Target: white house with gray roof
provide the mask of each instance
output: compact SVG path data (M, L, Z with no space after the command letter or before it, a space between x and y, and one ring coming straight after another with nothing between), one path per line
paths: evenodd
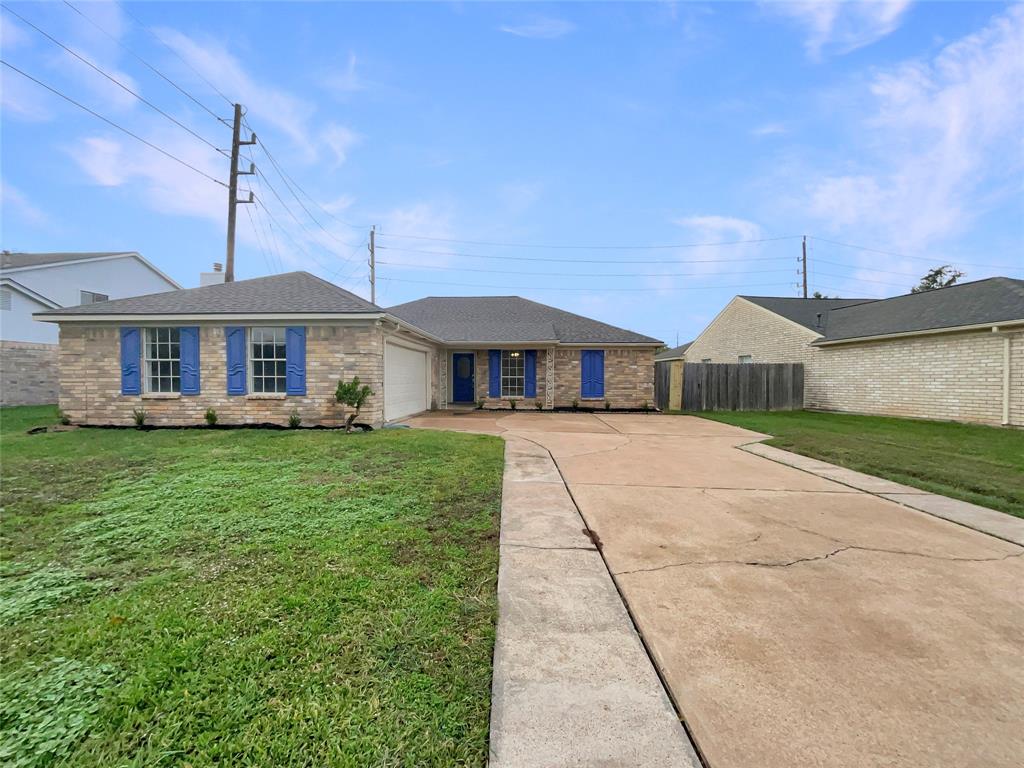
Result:
M653 354L663 344L656 339L519 297L433 297L385 309L305 271L40 312L35 318L60 325L60 406L75 424L131 424L134 409L144 409L153 424L200 424L208 407L218 411L218 423L286 423L293 412L306 424L340 425L346 414L333 398L339 380L357 376L374 391L362 415L369 422L395 421L432 408L473 407L551 409L561 407L640 407L653 404Z
M180 289L180 285L136 252L46 253L18 253L0 252L0 402L5 405L48 403L57 402L57 376L56 369L58 330L56 326L33 319L33 313L116 298Z
M862 413L1024 426L1024 281L1005 277L993 277L936 290L884 299L814 299L736 296L685 350L686 362L803 362L805 369L805 406L815 408Z

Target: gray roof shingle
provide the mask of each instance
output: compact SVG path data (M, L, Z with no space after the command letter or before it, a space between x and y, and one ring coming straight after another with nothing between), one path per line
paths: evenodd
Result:
M740 296L740 297L818 333L823 333L822 327L818 325L818 315L821 314L821 322L824 326L825 318L830 311L842 307L876 301L872 299L844 298L829 298L825 299L782 297Z
M692 342L691 341L677 347L665 350L655 355L655 361L664 360L670 360L681 359L686 350L691 346Z
M105 258L113 256L122 256L139 255L134 251L117 251L115 252L64 252L44 253L0 252L0 269L14 269L47 265L75 261Z
M384 310L352 293L307 272L299 271L258 278L95 303L39 313L41 317L59 319L61 315L180 315L332 313L380 313Z
M1005 277L994 277L916 294L910 294L834 309L826 316L823 342L874 336L1024 320L1024 281Z
M658 340L553 307L514 296L490 296L486 297L429 297L391 307L389 313L449 343L464 342L498 343L541 342L612 344L621 343L660 344Z

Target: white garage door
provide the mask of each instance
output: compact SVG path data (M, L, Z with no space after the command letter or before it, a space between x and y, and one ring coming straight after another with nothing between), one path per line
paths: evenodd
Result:
M385 343L385 368L384 377L385 409L384 418L389 421L427 410L427 353L391 343Z

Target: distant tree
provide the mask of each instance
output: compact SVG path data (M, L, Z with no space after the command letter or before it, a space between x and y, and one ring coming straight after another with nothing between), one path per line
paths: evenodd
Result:
M818 299L822 299L835 298L830 296L823 294L819 291L815 290L811 298Z
M913 293L920 293L951 286L955 284L965 274L949 265L943 265L929 270L921 279L918 285L910 290Z

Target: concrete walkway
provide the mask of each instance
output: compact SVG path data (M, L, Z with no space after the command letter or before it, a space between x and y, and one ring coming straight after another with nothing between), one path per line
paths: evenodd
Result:
M757 434L695 417L610 415L483 414L460 417L424 417L418 425L492 432L546 447L590 530L700 752L711 768L861 766L1019 766L1024 740L1024 548L1012 542L1014 521L1000 539L906 506L907 493L878 478L848 475L829 465L798 468L793 458L755 455ZM508 537L530 529L529 547L503 546L500 591L509 595L522 570L520 553L555 544L563 563L551 560L545 591L501 606L502 619L539 630L521 639L498 627L505 654L522 651L520 675L528 681L532 665L541 679L573 666L575 654L557 651L553 622L526 606L532 600L555 606L563 593L569 604L558 608L559 616L617 603L601 590L597 558L591 584L567 567L578 561L560 547L581 545L553 529L549 514L539 505L522 519L508 518ZM588 705L582 690L558 701L554 686L546 695L556 703L530 725L528 699L495 688L495 704L503 709L494 739L514 733L520 746L534 736L532 763L519 763L499 740L501 764L664 765L616 756L602 762L585 753L575 764L562 761L582 745L555 740L549 722L576 702ZM510 477L506 492L515 503L515 482L557 484L551 467L531 449L531 457ZM617 732L629 743L649 744L650 734L627 726ZM604 669L594 668L586 686L600 689ZM559 744L555 760L540 754L548 743ZM598 558L585 541L574 556ZM613 680L622 680L621 666L608 664ZM504 661L498 660L502 680L512 679ZM540 680L528 682L542 701ZM570 626L585 633L585 622L574 619ZM525 724L517 730L503 724L517 720Z
M611 578L547 450L531 441L508 435L502 500L499 577L499 618L496 641L491 724L491 766L523 768L561 766L698 766L692 747L643 648Z

